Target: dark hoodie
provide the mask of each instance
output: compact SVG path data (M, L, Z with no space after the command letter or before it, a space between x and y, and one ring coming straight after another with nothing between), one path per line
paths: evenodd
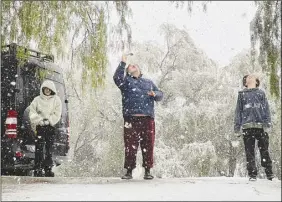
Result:
M143 114L154 118L154 101L159 101L163 98L163 93L159 90L151 80L140 77L138 78L133 77L128 74L124 75L126 62L121 62L118 67L113 77L115 84L120 88L122 95L123 112L123 116L126 117L131 116L135 114ZM149 96L148 93L151 90L155 92L155 97Z
M270 115L269 106L265 93L261 90L257 88L250 89L246 89L239 91L238 96L237 105L235 113L234 130L237 134L238 133L240 132L241 126L243 129L250 128L267 128L271 127L271 119Z

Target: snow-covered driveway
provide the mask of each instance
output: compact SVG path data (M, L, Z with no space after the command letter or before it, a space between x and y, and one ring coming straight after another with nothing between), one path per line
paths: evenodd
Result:
M255 182L249 182L247 178L228 178L224 177L210 178L181 178L155 179L151 181L146 181L142 179L134 179L130 181L125 181L117 178L44 178L22 177L2 177L2 200L6 201L10 200L15 201L19 200L34 201L62 201L66 200L71 201L97 201L134 200L144 201L153 200L174 200L185 201L194 200L235 201L241 200L264 201L281 201L281 181L277 180L271 181L264 179L259 179Z

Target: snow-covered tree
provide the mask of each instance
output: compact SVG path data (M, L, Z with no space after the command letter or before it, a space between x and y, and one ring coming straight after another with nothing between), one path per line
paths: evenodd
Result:
M242 77L247 74L255 72L260 75L262 88L267 91L268 85L265 80L266 76L259 65L253 66L250 51L246 50L234 57L228 66L220 67L213 61L207 57L205 53L196 47L188 33L171 25L165 24L161 27L164 46L150 42L142 44L134 42L131 47L134 56L129 59L131 63L139 64L145 77L152 79L164 93L164 100L155 106L156 116L155 168L153 170L157 177L213 176L225 175L230 176L245 176L246 172L243 142L241 138L237 138L233 132L233 123L238 90L242 89ZM81 71L71 72L72 76L68 80L69 91L73 96L71 101L72 145L72 162L61 166L60 175L77 176L120 176L123 170L124 153L123 134L123 122L121 106L121 95L119 90L115 85L112 79L114 67L118 65L118 59L108 69L104 86L94 90L88 82L83 89L75 88L84 81L80 80ZM271 136L271 152L274 162L274 173L281 173L281 156L280 151L276 143L281 141L279 120L280 116L275 110L279 104L271 102L274 124L273 136ZM140 162L138 162L136 172L139 172ZM137 159L141 160L140 152ZM79 172L69 172L75 169Z

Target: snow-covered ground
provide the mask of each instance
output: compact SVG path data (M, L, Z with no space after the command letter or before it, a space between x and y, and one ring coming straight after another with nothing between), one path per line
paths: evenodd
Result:
M225 177L205 178L181 178L155 179L151 181L146 181L141 178L125 181L118 178L45 178L23 177L2 177L2 200L7 201L15 201L19 200L28 201L92 201L102 201L141 200L145 201L152 200L161 200L188 201L192 200L225 201L236 201L240 200L245 201L281 201L281 181L276 179L269 181L265 179L259 179L255 182L249 182L247 178L229 178Z

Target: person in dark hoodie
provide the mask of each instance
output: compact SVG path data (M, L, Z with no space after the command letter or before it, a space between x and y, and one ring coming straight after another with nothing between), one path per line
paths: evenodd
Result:
M270 157L268 149L269 145L269 137L268 132L271 128L271 118L270 114L268 101L265 94L262 90L258 88L260 84L259 80L253 75L246 75L243 79L243 84L246 88L241 91L239 91L235 115L234 131L238 134L242 131L245 148L246 157L248 174L251 181L256 180L257 174L257 169L255 159L255 140L258 139L258 145L260 152L261 160L261 164L265 169L267 179L272 180L274 177L272 170L272 161Z
M60 98L57 94L56 88L54 83L50 80L45 80L42 84L40 90L40 95L34 98L32 102L29 107L29 117L31 124L32 129L35 131L36 138L35 143L35 169L34 176L39 177L54 177L54 173L52 171L53 162L52 157L52 153L51 149L53 145L55 133L55 125L60 121L62 112L62 103ZM45 155L43 151L45 146ZM45 172L45 176L43 173L43 168Z
M143 161L142 165L145 169L144 179L151 179L155 178L151 175L150 170L153 166L153 152L155 136L154 106L154 101L161 101L163 97L163 93L156 86L151 80L143 78L139 66L129 64L126 70L126 75L124 75L127 57L124 54L120 63L113 77L115 83L121 91L122 96L122 100L124 123L124 133L125 155L124 168L128 170L122 179L132 179L132 171L136 166L136 157L139 144L140 144L142 153Z

